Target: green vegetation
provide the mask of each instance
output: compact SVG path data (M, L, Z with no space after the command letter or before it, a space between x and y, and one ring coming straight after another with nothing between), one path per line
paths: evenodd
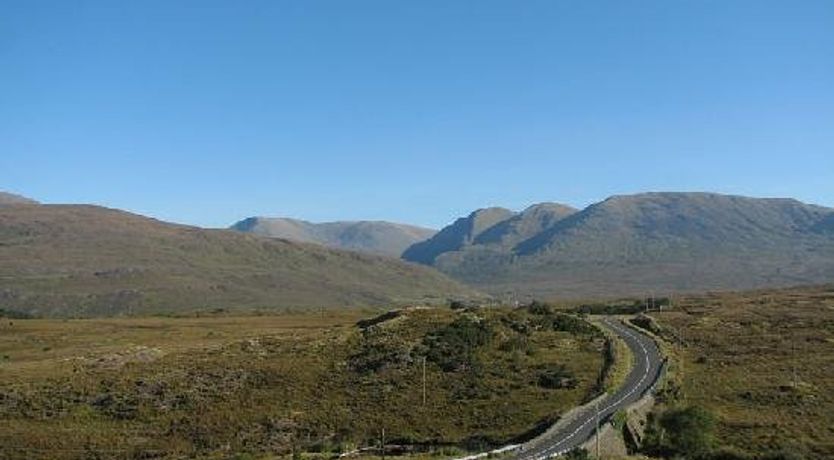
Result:
M584 303L577 307L570 309L577 313L599 315L629 315L643 312L647 309L647 305L651 305L654 308L661 308L671 306L670 298L664 297L649 299L627 299L608 302L604 302Z
M534 301L525 308L531 314L536 316L533 326L537 328L542 328L556 331L569 332L587 335L601 335L600 330L585 320L574 315L565 313L559 312L550 304L537 301Z
M387 443L417 449L481 449L509 442L580 403L592 389L602 363L601 337L534 326L542 317L520 310L493 309L458 311L447 309L409 309L363 322L359 311L253 316L214 316L183 318L140 318L85 320L18 320L0 325L0 348L11 357L0 365L0 458L261 458L275 455L308 458L377 445L384 427ZM423 403L422 365L426 357L426 399ZM525 342L523 350L506 344Z
M659 417L651 421L645 442L645 449L650 453L657 456L689 458L694 459L703 458L713 451L714 443L715 418L711 413L699 406L689 406L681 409L671 409L661 413Z
M35 317L29 313L13 310L0 308L0 318L19 319L31 319Z
M573 375L564 365L558 364L558 365L546 367L540 370L538 381L539 386L550 389L575 388L577 384L576 380Z
M588 451L584 449L577 448L573 449L566 454L565 457L566 460L590 460L591 457Z
M478 364L476 352L490 341L493 335L493 329L484 319L474 314L464 314L456 319L451 323L432 332L425 337L423 345L426 349L425 353L428 360L437 365L444 371L448 372L463 369L472 368Z

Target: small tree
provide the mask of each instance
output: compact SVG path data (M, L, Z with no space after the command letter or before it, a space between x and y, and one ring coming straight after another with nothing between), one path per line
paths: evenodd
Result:
M581 448L575 448L571 450L566 454L565 453L565 458L569 460L590 460L589 452L585 449Z
M538 315L549 315L553 313L553 308L548 304L537 300L533 300L527 307L527 309L531 314Z
M715 419L713 415L704 408L697 406L690 406L685 408L667 411L660 418L659 422L661 429L666 433L664 445L660 448L664 448L674 455L679 455L685 458L696 458L704 456L713 448L714 442Z

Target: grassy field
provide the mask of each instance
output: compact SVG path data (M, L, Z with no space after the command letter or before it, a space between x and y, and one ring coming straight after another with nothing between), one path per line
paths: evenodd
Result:
M739 451L757 454L772 451L788 451L813 459L834 459L834 287L811 288L707 295L680 299L676 310L652 314L664 328L664 334L685 358L678 370L683 373L682 403L703 406L714 413L718 420L718 441Z
M356 322L370 314L358 310L266 316L234 316L81 320L2 320L0 328L0 458L248 458L269 458L304 451L304 456L327 455L378 443L384 427L387 443L445 449L479 449L510 441L587 399L597 389L604 341L598 332L561 314L498 309L467 311L443 309L412 309L376 324ZM422 364L426 360L426 401L423 405Z

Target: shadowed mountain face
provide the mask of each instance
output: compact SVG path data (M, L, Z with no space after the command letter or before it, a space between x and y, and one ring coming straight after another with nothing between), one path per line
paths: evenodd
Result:
M307 221L285 218L252 217L234 224L231 229L265 236L319 244L334 248L360 251L395 257L400 257L404 250L415 243L425 240L435 234L434 230L414 226L378 221L312 223Z
M454 223L443 229L431 238L423 242L417 243L406 250L403 254L403 258L407 260L431 265L439 255L451 251L458 251L470 245L485 231L515 215L512 211L502 208L494 207L475 211L466 217L457 219Z
M479 234L473 243L481 245L489 245L496 244L506 247L510 247L527 240L554 226L557 222L570 215L574 214L577 210L568 206L555 203L543 203L531 206L525 210L505 220L498 223Z
M34 200L18 195L10 193L0 191L0 206L5 205L35 204L38 204L38 202Z
M130 313L171 313L209 308L260 308L385 305L407 302L445 302L448 298L472 296L473 292L434 270L388 258L325 248L320 246L267 238L225 230L208 230L171 224L125 212L92 206L64 205L0 206L0 308L53 316L103 316Z
M531 293L538 296L571 297L642 294L650 291L694 291L712 289L733 289L824 282L834 278L834 210L787 199L759 199L703 193L648 193L638 195L613 197L575 213L566 210L547 219L532 219L523 231L511 231L515 220L531 210L515 215L482 232L473 244L457 247L436 255L431 264L454 277L495 293L511 290Z

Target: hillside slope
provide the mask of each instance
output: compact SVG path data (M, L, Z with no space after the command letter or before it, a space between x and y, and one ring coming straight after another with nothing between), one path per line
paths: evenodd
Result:
M364 221L313 223L301 220L284 218L250 217L234 224L230 229L271 237L283 238L301 242L315 243L334 248L353 250L395 257L399 257L407 247L424 240L435 234L435 230L415 226L379 221Z
M507 231L513 219L506 220L483 232L492 238L482 237L472 245L442 252L430 263L453 277L493 292L518 291L538 296L573 297L644 294L650 291L696 291L716 289L736 289L824 282L834 278L834 234L831 230L834 210L787 199L760 199L704 193L648 193L613 197L582 210L550 221L536 232L527 232L524 239L515 238ZM495 244L503 238L508 244Z
M329 249L318 246L266 238L225 230L207 230L171 224L120 211L92 206L68 205L0 206L0 308L46 315L113 315L125 313L171 313L207 308L255 308L378 305L403 302L442 301L449 297L468 296L473 292L433 270L387 258Z
M38 202L29 198L15 194L6 192L0 191L0 206L5 205L35 204L38 204Z

